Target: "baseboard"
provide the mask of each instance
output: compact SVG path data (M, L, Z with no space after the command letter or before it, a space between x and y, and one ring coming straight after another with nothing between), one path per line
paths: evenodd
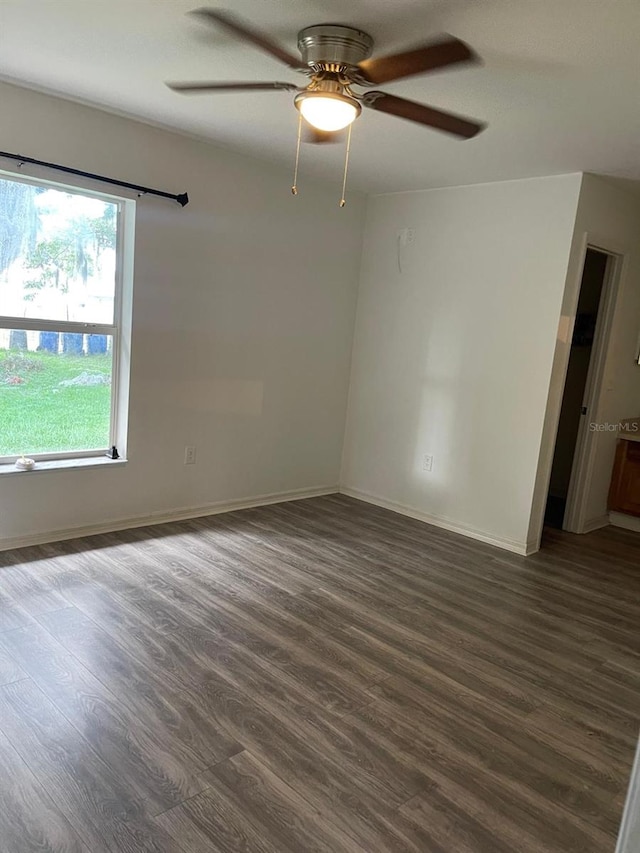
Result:
M500 548L526 557L538 549L529 543L498 537L480 530L453 521L445 517L429 514L412 507L382 498L378 496L356 489L341 485L339 491L343 494L427 523L435 526Z
M633 531L640 532L640 518L638 517L616 512L611 512L609 515L609 523L614 526Z
M599 517L590 520L584 523L582 533L586 534L609 525L611 523L608 513Z
M541 536L534 539L526 542L525 547L523 552L524 556L530 556L535 553L539 552L541 545Z
M202 506L182 508L169 511L159 511L151 514L112 520L99 524L44 531L28 536L0 539L0 552L24 547L147 526L191 519L283 502L334 494L339 491L338 486L322 486L261 495L232 501L222 501Z

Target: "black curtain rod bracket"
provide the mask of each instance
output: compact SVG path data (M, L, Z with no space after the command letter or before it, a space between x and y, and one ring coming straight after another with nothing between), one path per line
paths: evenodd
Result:
M44 167L61 172L91 179L104 183L137 191L140 195L147 194L169 199L175 201L183 207L189 203L188 193L173 194L163 191L131 183L84 171L65 166L44 161L21 155L0 151L0 157L17 161L19 165L30 164Z

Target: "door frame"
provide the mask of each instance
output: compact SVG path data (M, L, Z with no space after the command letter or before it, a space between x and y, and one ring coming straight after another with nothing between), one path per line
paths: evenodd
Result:
M625 259L625 254L602 245L602 241L598 241L598 246L592 239L587 239L583 257L580 283L582 287L582 277L588 249L592 249L608 256L598 311L598 315L582 404L588 412L581 416L571 470L571 475L562 529L575 533L587 533L603 523L603 519L586 519L587 500L592 477L596 451L595 432L588 427L597 420L604 391L604 373L611 340L611 335Z
M615 289L618 296L622 291L627 275L630 248L593 232L586 231L575 235L570 257L562 305L558 323L558 328L542 436L525 550L526 555L534 553L540 548L544 523L545 508L550 482L552 465L570 354L571 344L575 323L587 248L592 247L621 259L616 268ZM594 446L591 440L596 433L590 433L586 438L586 446L582 446L579 467L582 471L583 460L588 457L590 461L589 475L586 482L590 480L593 466ZM602 388L594 385L594 398L591 402L591 416L596 419L600 408ZM611 324L616 306L615 298L610 310L609 325L604 331L606 340L610 340ZM596 523L592 527L603 526L608 520L603 519L600 525ZM583 521L583 532L586 532L588 521ZM577 489L575 500L579 500Z

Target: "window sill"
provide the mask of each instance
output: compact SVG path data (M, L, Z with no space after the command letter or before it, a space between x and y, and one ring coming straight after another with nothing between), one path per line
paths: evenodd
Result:
M122 458L115 460L105 457L89 457L66 459L48 460L40 462L36 461L36 467L30 470L20 470L15 468L14 463L6 463L0 464L0 476L7 475L32 476L31 475L48 471L59 471L64 470L93 468L121 466L126 464L127 460Z

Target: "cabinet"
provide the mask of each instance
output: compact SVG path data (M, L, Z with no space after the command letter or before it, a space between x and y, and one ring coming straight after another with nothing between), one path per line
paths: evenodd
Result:
M615 460L609 496L609 510L640 517L640 441L620 439L617 444Z

